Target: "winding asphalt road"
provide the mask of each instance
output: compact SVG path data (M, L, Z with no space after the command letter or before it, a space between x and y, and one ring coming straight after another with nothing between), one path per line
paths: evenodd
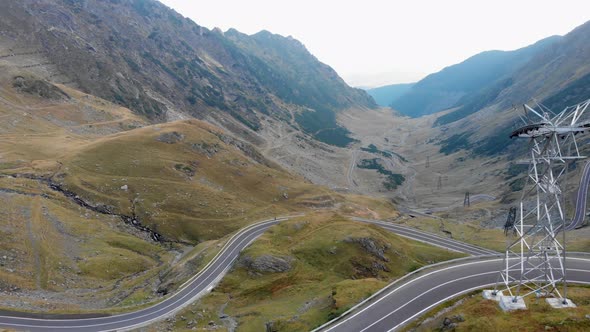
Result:
M495 285L503 260L498 254L490 250L440 237L398 225L357 218L358 221L375 223L402 236L404 236L452 250L467 253L474 257L435 264L405 276L394 282L337 318L323 325L314 331L392 331L400 328L415 318L442 303L460 295L478 289ZM570 253L566 263L568 282L590 284L590 255ZM565 231L570 231L582 225L585 216L588 187L590 183L590 161L585 164L578 191L574 217L565 227ZM514 277L518 278L517 270Z
M353 177L353 173L356 166L357 153L356 149L351 152L351 159L348 170L347 171L347 175L348 188L352 188L356 187L356 184L352 177Z
M357 218L351 218L357 221L368 223L375 224L399 235L408 238L446 249L459 252L465 253L473 256L492 255L498 254L498 252L473 245L458 241L446 238L430 233L413 228L376 220Z
M15 313L8 316L0 316L0 326L20 329L30 331L99 331L126 330L143 326L172 315L191 303L209 291L225 274L237 258L240 252L271 226L288 218L278 218L276 219L263 221L242 229L229 240L212 261L199 273L184 284L179 291L156 305L134 312L111 316L77 319L31 318L25 314ZM473 255L483 255L493 253L492 251L406 227L375 220L357 219L362 222L375 224L403 236L448 249Z
M461 259L433 265L404 277L385 288L367 300L338 318L317 329L316 331L356 331L392 331L400 328L412 320L436 306L460 295L485 287L493 287L497 279L503 260L497 256L485 257L480 256ZM568 280L575 283L590 284L590 259L581 257L571 257L572 253L567 261Z
M578 190L576 202L576 208L574 217L570 223L565 226L565 230L573 230L581 226L585 216L586 212L586 204L587 198L588 188L590 177L590 160L585 165Z
M208 265L204 269L181 286L180 290L156 305L134 312L117 315L94 318L74 319L46 319L18 317L23 315L17 313L13 316L0 316L0 327L11 328L29 331L102 331L127 330L144 326L172 315L205 294L218 283L237 258L240 252L271 226L289 218L285 217L259 222L241 230L232 237Z
M376 220L355 218L358 222L372 223L405 237L420 241L451 250L471 255L471 257L428 266L413 272L394 282L336 319L319 328L318 331L382 331L395 330L438 304L469 291L494 284L502 264L500 254L490 250L439 236L411 228ZM124 314L94 318L72 319L30 318L18 313L7 316L0 316L0 326L30 331L100 331L127 330L144 326L167 317L171 316L211 290L227 272L237 258L239 253L271 226L289 218L285 217L260 222L242 229L229 240L211 262L200 272L181 286L180 290L156 305L134 312ZM590 284L590 260L582 257L569 257L567 263L569 281Z

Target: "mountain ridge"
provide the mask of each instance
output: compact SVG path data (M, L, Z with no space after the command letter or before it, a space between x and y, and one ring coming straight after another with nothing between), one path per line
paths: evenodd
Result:
M65 83L73 84L85 91L127 107L153 121L158 122L192 116L202 119L209 116L235 122L237 127L244 127L255 132L260 129L262 116L270 116L289 122L293 114L324 113L329 115L318 117L326 127L341 128L343 140L347 142L347 132L336 123L334 113L349 107L375 107L373 100L361 90L351 88L327 65L321 64L296 39L273 35L283 46L290 45L290 50L305 56L309 63L326 70L314 72L315 89L299 89L289 72L312 75L305 66L292 61L294 56L276 51L274 65L268 66L268 58L238 45L224 35L234 35L232 30L225 34L217 29L209 30L154 0L133 0L87 1L48 0L34 1L26 0L21 2L11 1L3 2L0 29L11 35L12 44L22 44L42 54L57 74L66 76ZM291 124L313 136L318 132L294 120ZM255 41L261 46L265 32L242 38ZM330 100L332 95L339 95L342 100ZM268 44L267 50L273 49L273 44Z
M514 106L532 102L539 102L557 112L567 107L588 99L590 95L590 90L587 85L590 78L590 43L590 21L573 30L548 47L534 56L524 65L511 75L491 86L470 96L471 100L461 108L437 118L434 122L434 126L447 126L456 129L455 133L466 138L477 133L478 139L471 138L463 146L476 155L496 155L510 151L513 143L508 137L508 132L513 128L517 118L516 113L510 111ZM481 128L475 124L482 121L496 124L495 125ZM453 148L449 151L457 151Z
M524 47L511 51L501 51L495 50L479 53L457 64L446 67L440 71L429 75L415 84L409 91L392 102L391 107L404 114L415 117L435 113L447 109L459 106L465 102L464 98L468 97L472 93L492 85L524 64L538 52L560 39L560 36L551 36Z
M378 105L386 107L390 106L395 100L410 90L415 83L402 83L398 84L392 84L374 88L369 88L365 89L374 99Z

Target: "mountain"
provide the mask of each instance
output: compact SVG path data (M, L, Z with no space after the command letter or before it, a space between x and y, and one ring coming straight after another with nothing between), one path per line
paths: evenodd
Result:
M155 123L119 105L62 84L53 83L31 72L36 67L20 68L0 59L0 201L0 224L2 268L0 272L0 286L3 291L0 306L17 310L79 312L127 308L156 300L177 288L213 257L229 234L258 220L319 209L352 213L379 209L392 216L396 213L388 201L336 193L323 186L314 185L300 176L291 173L267 158L254 146L207 122L194 119Z
M340 110L356 105L367 107L376 107L375 103L364 90L349 88L332 68L318 61L314 56L310 54L300 42L290 37L285 38L264 30L251 36L240 33L236 29L231 29L224 35L240 49L248 54L252 54L262 61L269 71L268 73L252 72L258 79L271 89L274 95L291 104L302 105L314 110L314 112L301 112L295 115L295 120L305 132L311 133L319 140L341 146L346 145L349 141L346 137L347 131L342 127L336 124L336 118L334 110Z
M6 241L0 241L2 307L28 311L63 312L121 311L161 299L166 293L174 291L213 257L231 233L254 222L282 215L311 212L319 209L349 214L385 211L384 217L397 215L390 201L338 193L309 181L332 176L345 183L343 173L349 150L325 144L345 145L353 139L336 121L336 113L349 108L363 111L376 105L366 92L348 87L331 68L314 58L299 41L264 31L253 36L205 29L153 0L63 0L0 1L0 201L0 234ZM305 178L289 170L318 169L317 176Z
M507 137L517 120L517 112L510 111L514 105L520 105L534 100L558 112L569 106L590 98L590 89L587 85L590 81L590 20L552 43L534 56L513 73L492 85L475 93L464 99L465 104L456 110L437 118L434 124L451 126L455 135L462 136L466 142L462 145L476 154L491 155L506 152L513 142ZM478 125L482 123L491 124L483 127ZM453 147L450 151L456 151Z
M526 63L539 52L558 41L560 36L549 37L529 46L513 51L487 51L473 56L458 64L447 67L439 72L430 75L418 82L406 93L392 102L391 107L403 114L416 117L434 113L464 104L468 101L471 94L488 88L506 76L511 74Z
M411 89L414 83L406 83L404 84L395 84L368 89L366 90L368 94L372 97L378 105L383 106L389 106L398 98L403 95Z
M180 119L188 117L211 118L221 122L230 122L234 132L248 131L250 136L261 129L263 118L270 117L284 121L327 143L343 146L351 141L346 130L336 123L335 112L352 107L375 107L374 101L363 91L349 87L329 66L321 63L307 51L301 43L294 39L264 32L251 36L243 35L232 29L225 34L218 29L209 30L180 15L164 5L154 0L111 0L107 1L33 0L17 1L11 0L0 3L0 29L3 33L0 42L10 54L33 56L38 60L26 65L45 78L74 87L124 106L154 122ZM328 130L330 135L321 132Z

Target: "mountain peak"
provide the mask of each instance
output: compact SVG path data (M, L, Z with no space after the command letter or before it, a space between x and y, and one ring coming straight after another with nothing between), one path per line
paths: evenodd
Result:
M14 41L6 41L24 49L35 49L48 67L38 66L39 73L55 72L46 77L62 77L61 83L69 83L97 96L116 102L154 121L164 121L176 118L180 113L184 116L225 118L247 131L260 131L265 116L281 119L292 119L291 114L320 113L324 115L312 115L322 127L339 128L342 133L347 133L335 122L335 112L352 106L371 107L375 104L366 93L350 87L328 66L319 62L299 41L263 30L249 37L232 28L225 34L219 27L209 31L155 0L118 0L110 1L88 0L83 2L51 0L12 0L0 2L0 19L2 30L14 33ZM292 126L300 128L315 136L319 129L311 128L305 120L298 119ZM33 34L21 32L22 21L31 26L31 31L41 31Z

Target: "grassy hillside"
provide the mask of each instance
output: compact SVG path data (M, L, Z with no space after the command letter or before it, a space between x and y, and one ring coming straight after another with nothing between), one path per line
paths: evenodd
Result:
M136 217L143 224L157 231L167 239L191 243L218 238L244 226L256 218L288 213L303 208L298 206L299 198L306 194L315 193L319 195L329 194L328 190L317 187L289 174L263 157L252 147L225 134L213 127L196 119L141 128L102 138L73 152L63 159L63 166L54 178L66 188L88 201L105 206L118 213Z
M238 331L259 331L267 329L275 331L292 331L309 330L338 315L385 285L390 281L424 265L460 256L456 253L450 252L399 237L378 227L351 221L337 214L325 213L311 215L286 222L272 228L242 253L237 265L212 293L197 304L198 312L190 308L178 314L174 321L164 325L180 331L206 327L212 322L219 326L235 320Z
M153 125L125 108L65 86L52 84L24 70L0 64L0 201L0 236L0 286L5 292L0 302L0 308L30 311L59 312L123 311L161 299L162 295L172 291L208 261L227 237L241 227L259 220L283 214L320 210L329 210L366 217L389 218L398 216L392 204L384 200L336 193L292 175L264 157L252 146L205 122L190 120Z
M131 227L122 223L119 218L89 211L49 187L44 179L50 177L68 152L82 147L97 138L141 126L146 122L124 108L66 87L52 85L28 73L0 65L0 182L0 233L4 240L0 242L0 284L4 292L0 307L24 310L63 311L72 312L119 306L135 302L147 301L158 297L152 284L174 258L174 253L167 248L146 240Z
M562 331L581 332L590 330L590 321L587 316L590 311L590 288L586 286L572 286L568 287L568 297L576 304L578 308L558 309L553 309L546 303L544 298L530 297L526 299L528 309L514 312L503 312L495 301L483 299L479 290L471 295L458 300L452 300L434 309L423 317L406 327L403 331L438 331L442 330L444 318L449 318L455 327L446 329L456 331L489 331L493 330L528 331ZM451 308L443 313L445 307Z

